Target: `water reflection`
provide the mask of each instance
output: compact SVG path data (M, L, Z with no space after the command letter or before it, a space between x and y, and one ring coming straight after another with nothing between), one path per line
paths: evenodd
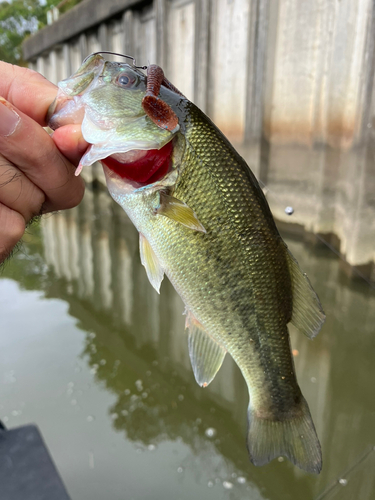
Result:
M375 442L373 385L375 366L373 362L375 311L375 292L363 281L349 281L340 271L340 260L325 246L314 246L297 239L289 239L288 244L313 282L327 313L327 322L318 338L311 343L296 331L291 331L297 372L301 387L308 401L322 443L324 464L320 477L310 476L295 468L288 461L276 462L261 468L254 468L249 464L245 445L247 389L239 371L231 359L227 359L212 385L205 389L197 387L192 373L184 331L183 304L166 279L159 296L150 285L138 257L138 234L120 207L113 203L100 183L89 184L83 203L75 209L44 218L42 226L44 257L49 269L46 275L43 269L41 242L35 237L31 242L30 251L33 257L19 262L8 273L28 288L43 288L47 297L61 298L69 304L69 314L78 319L80 328L87 332L83 356L99 384L115 396L115 401L108 410L115 430L142 450L151 451L165 441L186 443L192 450L191 461L178 466L198 472L203 467L214 485L222 470L232 470L234 475L219 479L235 498L300 499L316 498L334 480L334 486L329 495L336 493L341 472L351 466L366 447ZM361 500L370 500L375 487L374 478L368 478ZM367 476L368 461L359 465L357 469Z

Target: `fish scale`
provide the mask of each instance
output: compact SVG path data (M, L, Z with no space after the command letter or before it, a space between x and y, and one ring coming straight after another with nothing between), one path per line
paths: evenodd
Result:
M247 443L250 459L255 465L263 465L279 455L285 455L295 464L308 472L319 473L322 465L320 446L306 401L302 395L296 379L287 324L291 322L311 339L318 333L325 317L319 301L307 277L302 272L278 232L262 190L248 166L207 116L169 85L161 86L158 97L148 91L148 105L143 105L147 87L146 77L132 66L101 61L94 54L74 76L59 85L60 89L70 89L79 106L78 92L82 92L86 112L83 130L85 139L92 144L81 162L81 166L114 154L131 152L131 158L137 157L137 151L151 149L157 159L157 151L172 140L171 169L165 176L150 184L140 184L126 178L125 173L130 164L124 163L124 176L117 175L108 162L104 167L108 188L112 196L125 210L140 233L141 258L151 283L158 291L164 272L186 305L189 351L196 379L201 386L207 386L220 368L226 352L230 354L241 370L249 389L248 428ZM53 125L61 123L63 111L58 111L50 118ZM123 81L133 86L120 89L118 75L128 76ZM95 117L105 115L106 119L95 123ZM172 117L173 126L168 129L168 117ZM86 90L80 79L85 74ZM162 124L152 111L160 113ZM164 74L156 66L157 74Z

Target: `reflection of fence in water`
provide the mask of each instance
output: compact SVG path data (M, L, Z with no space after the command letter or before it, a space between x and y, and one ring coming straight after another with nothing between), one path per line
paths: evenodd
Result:
M70 303L89 304L92 311L102 311L106 318L101 337L109 350L120 353L134 365L143 367L147 364L139 353L150 347L167 374L175 371L188 387L194 386L184 330L183 304L166 279L162 286L161 295L157 294L150 285L138 254L138 234L121 208L114 203L97 182L95 191L89 184L83 203L73 210L47 217L43 222L43 234L46 261L56 274L66 282L64 286ZM289 246L314 283L327 313L327 323L314 343L292 330L292 346L300 352L295 359L298 378L304 394L309 403L324 451L333 448L336 457L347 456L349 465L364 447L356 432L348 432L348 429L368 429L369 409L362 393L371 394L371 367L358 371L352 364L354 360L365 360L372 343L375 308L373 294L362 283L353 284L341 282L339 261L328 251L321 249L314 253L311 247L299 241L289 241ZM211 401L230 414L239 429L244 427L246 406L248 395L242 376L231 360L226 361L209 390L195 389L194 398ZM108 335L113 326L133 341L125 346L122 337ZM325 462L325 470L331 470L331 475L337 475L334 458ZM116 409L121 407L124 398L119 391ZM73 314L82 321L78 307ZM346 408L350 400L350 411Z
M78 300L87 300L97 309L110 314L114 321L126 326L133 325L135 343L138 348L148 343L160 349L164 349L163 356L167 356L190 376L192 372L187 349L187 339L184 333L184 308L182 302L169 283L163 283L161 295L157 294L149 283L144 269L138 255L138 234L122 209L115 204L108 195L100 187L98 192L87 189L84 199L80 206L67 212L59 213L45 218L42 223L46 262L59 278L63 278L68 282L67 291L77 296ZM216 386L218 394L226 393L225 399L232 404L235 392L236 378L241 377L232 364L228 363L223 368L222 373Z
M187 347L187 340L184 330L183 304L169 283L163 283L161 295L157 294L149 283L145 272L138 255L138 234L121 208L114 204L108 194L100 188L98 192L88 189L82 203L78 208L48 217L43 221L43 234L46 261L59 278L63 278L68 282L67 291L76 296L77 300L89 301L96 310L102 310L110 315L113 321L128 327L126 331L131 331L138 349L145 344L149 344L156 348L161 358L167 356L177 368L187 379L191 379L192 373ZM224 405L232 408L236 414L236 401L241 401L241 409L247 398L247 393L240 373L232 362L225 362L213 386L214 390L223 400ZM317 398L321 422L326 395L329 370L329 360L323 350L316 359L320 366L320 372L327 375L320 378L320 387L313 390L311 398ZM298 362L303 367L302 378L309 379L310 373L309 366L312 346L306 342L300 342L297 336L296 343L300 352ZM237 387L241 387L241 394L238 393Z

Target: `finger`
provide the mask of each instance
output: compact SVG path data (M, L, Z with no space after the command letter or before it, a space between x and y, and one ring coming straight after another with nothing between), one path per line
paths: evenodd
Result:
M0 262L4 261L10 254L13 248L21 238L23 236L25 229L25 221L22 215L15 211L0 203Z
M51 211L74 207L81 201L84 191L84 183L82 179L74 176L75 167L67 160L57 148L50 136L31 118L16 110L0 97L0 100L0 149L2 155L25 174L31 182L40 188L46 194L45 207L46 211ZM14 126L14 114L19 119Z
M57 87L47 80L40 74L30 69L16 66L0 61L0 72L1 76L0 83L0 96L2 96L21 111L29 116L42 126L46 126L45 119L48 108L56 96L57 92Z
M54 142L58 148L73 164L77 165L87 149L89 145L83 138L81 130L81 125L69 125L63 126L59 128L53 133L52 138Z
M24 217L25 223L27 223L36 215L41 213L42 206L45 201L45 196L43 192L25 176L22 172L0 155L0 203L19 213Z

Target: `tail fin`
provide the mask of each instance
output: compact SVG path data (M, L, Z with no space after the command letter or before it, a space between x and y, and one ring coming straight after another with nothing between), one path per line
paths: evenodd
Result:
M251 462L257 466L261 466L282 455L287 457L291 462L300 468L308 472L318 474L320 473L322 466L321 448L310 413L307 403L302 396L299 414L288 419L280 420L271 420L259 417L250 404L248 412L248 431L247 444Z

